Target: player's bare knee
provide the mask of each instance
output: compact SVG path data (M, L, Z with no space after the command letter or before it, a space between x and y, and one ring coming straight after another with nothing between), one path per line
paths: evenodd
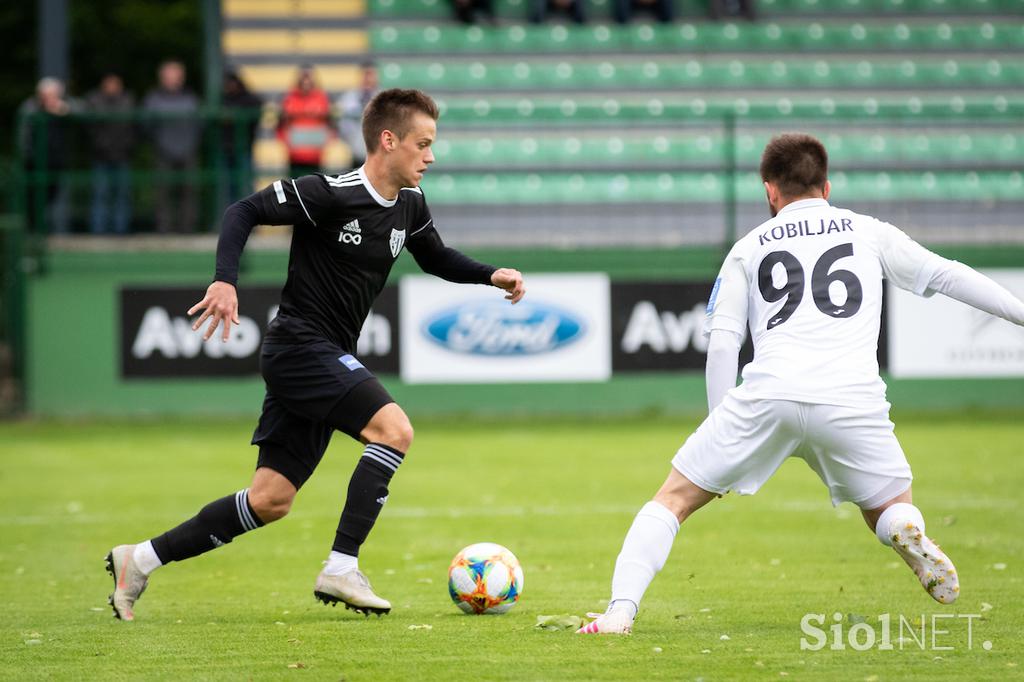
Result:
M403 453L409 452L414 436L414 430L408 418L402 410L396 408L384 414L379 414L366 426L361 435L366 442L382 443Z
M654 498L654 501L661 505L674 514L680 523L683 521L698 508L690 504L684 496L664 491L660 491Z
M414 435L414 431L412 426L408 419L404 418L389 423L386 428L382 430L379 442L389 446L403 453L407 453L411 446Z
M716 497L716 494L703 489L692 482L673 468L665 482L654 497L654 501L669 509L681 523L690 515Z
M268 490L249 490L249 502L260 519L266 524L281 519L289 513L294 499L294 493Z

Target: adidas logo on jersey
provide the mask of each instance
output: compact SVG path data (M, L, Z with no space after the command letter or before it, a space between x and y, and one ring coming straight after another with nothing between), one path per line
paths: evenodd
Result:
M377 503L381 505L385 504L388 498L388 494L384 496L376 499Z
M347 244L360 245L362 240L361 231L359 226L358 219L356 219L344 225L339 234L338 241Z

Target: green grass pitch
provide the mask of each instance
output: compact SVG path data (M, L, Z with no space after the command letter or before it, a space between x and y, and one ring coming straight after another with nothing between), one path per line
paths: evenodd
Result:
M649 590L632 638L584 637L535 629L537 615L577 614L605 608L613 562L633 515L663 480L676 447L697 423L692 419L635 419L620 421L419 422L414 450L392 484L390 500L363 553L360 564L395 608L390 617L368 619L314 602L313 581L330 546L349 473L361 449L339 436L287 519L197 559L158 570L137 607L135 624L113 620L106 599L112 585L101 560L112 545L149 538L195 513L205 502L246 486L255 457L249 422L45 422L0 423L0 598L0 679L589 680L705 679L820 680L1005 680L1024 675L1024 562L1021 515L1023 425L1011 416L899 416L897 430L915 470L915 497L935 537L956 561L962 580L961 598L953 607L933 603L893 552L880 546L850 504L833 510L824 488L802 462L790 460L756 497L726 496L684 524L666 568ZM507 616L463 616L446 594L446 566L457 549L476 541L495 541L513 549L525 567L525 596ZM881 638L880 616L890 616L892 650L831 649L834 612L845 637L856 623ZM828 645L819 651L801 650L801 618L808 613L824 614ZM896 628L903 617L919 638L924 617L924 647Z

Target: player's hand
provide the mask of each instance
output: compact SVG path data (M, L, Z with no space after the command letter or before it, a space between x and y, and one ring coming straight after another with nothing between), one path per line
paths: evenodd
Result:
M231 284L215 280L208 288L204 298L187 311L190 316L201 310L202 313L192 326L193 331L198 330L210 318L210 323L203 336L204 340L209 340L215 333L219 325L223 324L222 341L227 342L230 334L231 324L239 325L238 312L238 302L236 288Z
M517 270L509 268L500 268L491 275L491 283L495 286L504 290L508 293L505 298L514 304L521 300L526 291L524 286L522 274Z

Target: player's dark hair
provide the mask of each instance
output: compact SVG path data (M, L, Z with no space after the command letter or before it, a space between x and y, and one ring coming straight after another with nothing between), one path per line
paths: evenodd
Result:
M411 115L416 112L424 113L436 121L439 117L439 110L433 99L418 89L388 89L380 92L371 99L363 114L362 129L367 152L375 152L379 145L380 135L384 130L389 130L400 138L404 137L409 131Z
M766 146L761 159L760 172L763 181L773 183L784 197L791 198L801 197L823 188L827 180L828 156L824 145L813 136L800 133L786 133L772 138Z

